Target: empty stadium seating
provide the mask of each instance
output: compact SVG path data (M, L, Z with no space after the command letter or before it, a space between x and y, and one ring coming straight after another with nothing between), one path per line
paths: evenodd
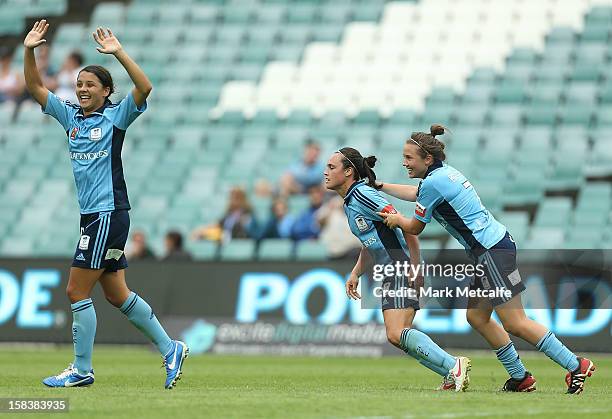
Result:
M96 52L90 34L97 25L110 26L155 84L148 111L129 129L123 153L134 227L146 230L160 253L163 234L171 227L187 233L195 226L217 220L223 211L230 186L240 184L251 190L259 177L276 182L310 136L322 142L325 157L340 146L350 145L379 157L377 172L386 181L407 182L400 155L402 143L412 130L426 130L433 121L447 124L453 131L446 139L449 162L469 176L487 207L507 225L522 248L594 248L612 245L611 201L612 151L612 2L584 0L540 0L536 1L448 0L395 1L373 0L176 1L171 3L139 0L129 3L99 3L88 22L61 24L50 43L55 68L70 50L81 49L88 62L108 65L118 85L116 100L129 91L130 80L117 62ZM58 124L41 114L38 106L25 104L11 121L12 105L2 105L0 138L0 255L71 256L78 235L76 198L62 131ZM311 259L325 257L319 242L305 242L296 247L282 240L262 244L258 250L252 241L238 241L218 249L210 243L190 242L188 248L199 259L293 258ZM427 248L456 247L436 222L424 231ZM412 205L392 200L402 212L411 213ZM293 212L304 206L298 196L289 202ZM261 215L271 204L265 200L255 205ZM16 49L15 66L21 66L23 51ZM5 33L21 33L24 29L13 24ZM0 12L0 34L7 17ZM30 0L37 5L52 3ZM3 12L9 2L0 3Z

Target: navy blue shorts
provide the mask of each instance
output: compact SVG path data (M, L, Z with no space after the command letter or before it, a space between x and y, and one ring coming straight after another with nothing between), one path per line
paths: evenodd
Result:
M383 279L382 286L383 292L388 292L391 290L398 292L400 292L394 296L388 296L388 294L383 294L381 297L381 307L383 311L390 309L406 309L410 307L414 308L415 310L419 310L419 303L416 291L411 288L407 277L403 276L388 276ZM412 289L413 294L407 292L408 289Z
M504 289L511 291L511 296L497 296L490 298L491 304L495 306L502 304L524 291L525 287L521 279L516 262L516 246L514 241L510 234L506 232L505 236L494 246L477 254L477 263L483 265L485 274L481 276L475 276L471 284L471 289L480 289L488 291L498 289Z
M80 226L81 236L73 260L72 266L89 269L103 269L112 273L128 266L124 251L128 236L130 224L128 210L117 210L115 211L103 212L81 215Z

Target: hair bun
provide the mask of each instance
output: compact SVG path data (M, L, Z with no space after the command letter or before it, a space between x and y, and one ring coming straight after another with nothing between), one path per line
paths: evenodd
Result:
M374 156L370 156L366 158L365 157L364 161L366 165L370 168L374 168L377 161L377 158Z
M430 128L430 132L432 136L442 135L445 133L446 129L443 125L437 124L433 124Z

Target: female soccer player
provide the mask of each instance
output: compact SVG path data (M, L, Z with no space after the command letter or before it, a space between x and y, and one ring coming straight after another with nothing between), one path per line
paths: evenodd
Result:
M346 147L331 155L324 172L325 185L328 189L336 191L344 200L344 209L352 232L361 242L363 246L357 261L346 283L346 292L349 298L360 299L361 297L357 290L360 276L364 273L368 262L372 261L378 265L393 265L397 262L410 264L410 259L420 261L418 240L414 235L403 235L400 229L386 227L383 223L383 218L376 213L392 213L396 212L392 205L379 194L375 187L376 176L372 169L377 159L372 156L365 158L356 149ZM382 307L387 336L390 343L403 350L422 364L445 378L441 388L445 388L452 374L452 383L455 391L464 391L469 383L470 359L463 357L453 357L442 349L425 334L411 327L418 307L418 299L413 296L395 297L389 293L382 295ZM382 292L405 290L408 286L405 274L385 276L382 285Z
M551 331L526 316L522 304L520 294L525 288L516 265L516 246L507 229L492 216L483 205L474 188L465 176L451 166L442 163L445 159L444 144L435 137L444 134L445 128L440 125L432 125L430 133L414 132L403 148L403 165L408 171L409 177L423 179L418 186L391 184L382 184L384 192L401 199L416 202L415 215L410 220L398 213L378 213L390 228L400 227L406 234L419 235L433 216L465 247L475 263L483 264L485 276L476 278L472 286L478 289L490 290L502 287L511 291L512 297L472 298L468 301L467 320L487 341L494 350L511 377L503 386L504 391L522 392L535 390L535 379L525 369L508 334L520 337L534 346L568 371L566 381L568 388L567 393L578 394L582 392L585 380L596 368L589 359L578 357L562 344ZM494 309L502 323L503 328L490 318Z
M123 253L129 230L129 203L122 168L121 151L126 129L147 108L146 100L153 87L141 69L128 55L110 29L98 29L93 35L100 53L114 55L126 70L134 84L133 90L120 103L112 104L109 99L114 90L112 77L104 67L87 65L78 75L76 90L79 105L61 101L43 85L35 63L34 49L45 42L44 36L50 25L44 20L36 22L24 41L25 50L24 70L27 89L46 113L57 119L67 133L68 147L76 184L81 215L80 228L81 234L71 268L66 292L71 304L73 319L74 362L61 374L44 379L43 384L52 387L71 387L91 385L95 381L91 362L96 326L96 315L90 294L96 283L100 282L107 300L120 309L123 314L156 345L163 357L167 375L164 388L172 389L180 378L183 362L189 353L185 343L170 339L145 300L129 290L126 284L124 270L128 265Z

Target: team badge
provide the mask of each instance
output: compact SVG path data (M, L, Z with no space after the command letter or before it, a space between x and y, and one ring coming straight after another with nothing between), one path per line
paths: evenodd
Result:
M415 213L417 215L421 217L425 217L426 211L426 207L425 207L421 204L418 202L416 202Z
M90 132L90 140L93 141L97 141L101 139L102 135L101 128L93 128Z
M79 245L79 249L82 250L87 250L89 245L90 240L90 236L86 235L82 235L80 239Z
M78 132L78 129L79 128L75 127L71 130L70 137L71 140L75 140Z
M362 232L364 232L368 230L369 228L368 224L364 217L360 216L359 216L355 218L355 222L356 224L358 229Z

